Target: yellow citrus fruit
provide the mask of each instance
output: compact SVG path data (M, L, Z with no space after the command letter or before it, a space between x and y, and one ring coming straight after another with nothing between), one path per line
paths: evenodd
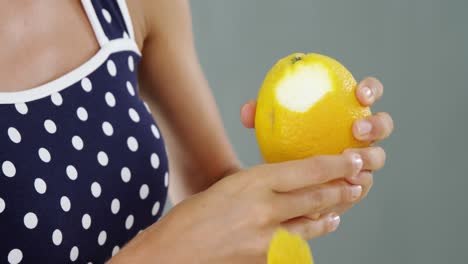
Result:
M329 57L318 54L308 54L296 53L279 60L267 75L259 93L255 120L256 136L262 155L267 162L277 162L304 158L317 155L327 155L338 154L349 148L366 147L368 144L357 141L352 135L352 126L355 120L371 115L370 108L361 106L356 97L355 92L357 84L351 73L339 62Z
M308 245L306 241L302 239L299 235L294 235L290 233L283 229L279 229L274 235L270 243L268 253L268 264L313 264L313 258Z

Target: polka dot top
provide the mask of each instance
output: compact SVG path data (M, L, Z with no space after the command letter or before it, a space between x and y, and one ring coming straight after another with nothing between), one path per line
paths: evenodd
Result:
M162 208L165 203L169 178L168 165L163 139L147 105L139 97L137 86L137 75L140 53L135 42L132 26L125 0L81 0L101 48L90 60L71 72L46 84L25 91L0 93L0 235L0 263L103 263L117 253L124 245L141 231L158 220L162 213Z

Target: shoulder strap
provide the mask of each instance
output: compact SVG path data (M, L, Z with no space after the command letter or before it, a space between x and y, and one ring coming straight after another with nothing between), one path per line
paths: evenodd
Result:
M125 0L81 0L83 6L92 26L98 41L101 47L105 45L108 42L112 40L124 38L130 38L134 40L134 36L133 27L127 5Z

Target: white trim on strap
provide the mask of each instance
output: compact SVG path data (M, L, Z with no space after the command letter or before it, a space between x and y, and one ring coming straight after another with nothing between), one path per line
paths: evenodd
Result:
M126 0L117 0L117 2L124 20L126 27L131 39L135 40L134 30L128 7L126 3Z
M123 51L132 51L141 57L141 54L135 42L129 39L116 39L109 42L106 46L101 48L97 53L86 62L77 68L58 78L37 87L26 90L15 92L0 92L0 105L5 104L25 103L47 97L55 93L71 87L76 83L88 76L98 68L104 64L111 54Z
M92 3L91 0L81 0L83 6L96 36L97 40L101 47L102 47L109 42L109 40L105 33L99 20L97 16L96 12Z

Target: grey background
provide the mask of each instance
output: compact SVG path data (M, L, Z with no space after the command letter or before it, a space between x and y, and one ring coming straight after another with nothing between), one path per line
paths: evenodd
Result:
M396 123L396 133L383 144L388 154L388 162L384 170L375 175L375 185L369 197L343 217L342 225L336 233L311 242L317 263L359 263L363 264L424 263L468 263L468 229L467 225L468 207L467 139L468 129L467 107L468 89L466 80L468 72L468 0L239 0L233 1L207 0L192 2L193 17L197 48L203 67L217 99L229 135L239 156L246 165L254 165L261 161L253 132L243 128L239 120L239 106L248 99L255 98L267 70L281 57L296 51L322 53L338 59L350 69L358 80L370 75L379 77L386 87L384 98L372 110L390 112Z

